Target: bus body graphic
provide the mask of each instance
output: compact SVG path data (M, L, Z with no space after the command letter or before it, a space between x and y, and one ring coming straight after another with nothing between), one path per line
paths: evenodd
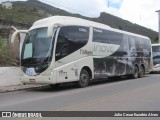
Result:
M86 87L92 79L97 79L106 78L114 76L124 76L122 75L131 76L134 78L141 77L145 74L151 71L151 43L150 39L144 36L139 35L119 30L114 29L106 25L78 18L73 17L59 16L54 16L52 17L46 18L35 22L26 34L21 51L21 79L22 83L30 83L30 79L34 79L34 84L38 83L45 84L53 84L78 81L77 82L80 87Z

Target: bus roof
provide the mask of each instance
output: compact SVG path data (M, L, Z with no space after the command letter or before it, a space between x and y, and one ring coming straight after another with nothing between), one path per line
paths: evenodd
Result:
M145 39L149 39L148 37L136 34L129 32L124 31L112 28L110 26L96 22L91 21L79 18L66 16L54 16L46 18L36 21L30 29L30 30L33 29L42 27L46 27L53 26L55 24L59 24L60 26L63 25L74 25L89 26L96 27L102 29L106 29L108 30L117 32L130 35L140 37Z
M51 17L46 18L36 21L33 25L33 27L52 25L58 23L56 24L65 25L75 25L90 26L96 26L100 28L110 28L109 26L99 23L94 22L87 20L82 19L80 18L65 16L53 16Z

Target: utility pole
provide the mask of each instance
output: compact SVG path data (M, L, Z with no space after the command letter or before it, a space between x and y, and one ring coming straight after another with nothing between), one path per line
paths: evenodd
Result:
M160 10L155 11L158 13L159 19L159 23L158 21L159 27L159 44L160 42Z
M108 1L108 9L110 6L110 1Z

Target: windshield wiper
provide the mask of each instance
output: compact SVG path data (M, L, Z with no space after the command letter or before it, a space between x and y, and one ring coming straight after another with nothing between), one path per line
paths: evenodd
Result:
M46 61L43 59L43 60L41 60L37 58L27 58L27 59L23 59L23 60L21 60L21 63L23 67L25 65L26 66L27 65L27 66L36 66L41 64L50 64L50 62ZM44 61L43 60L44 60Z
M25 58L27 59L23 59L22 58L21 63L23 66L24 64L27 65L33 65L37 64L37 58Z

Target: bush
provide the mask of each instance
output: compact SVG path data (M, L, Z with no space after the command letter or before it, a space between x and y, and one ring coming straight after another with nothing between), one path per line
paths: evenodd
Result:
M5 45L2 37L0 35L0 67L11 66L17 66L18 61L17 61L15 56L7 45Z

